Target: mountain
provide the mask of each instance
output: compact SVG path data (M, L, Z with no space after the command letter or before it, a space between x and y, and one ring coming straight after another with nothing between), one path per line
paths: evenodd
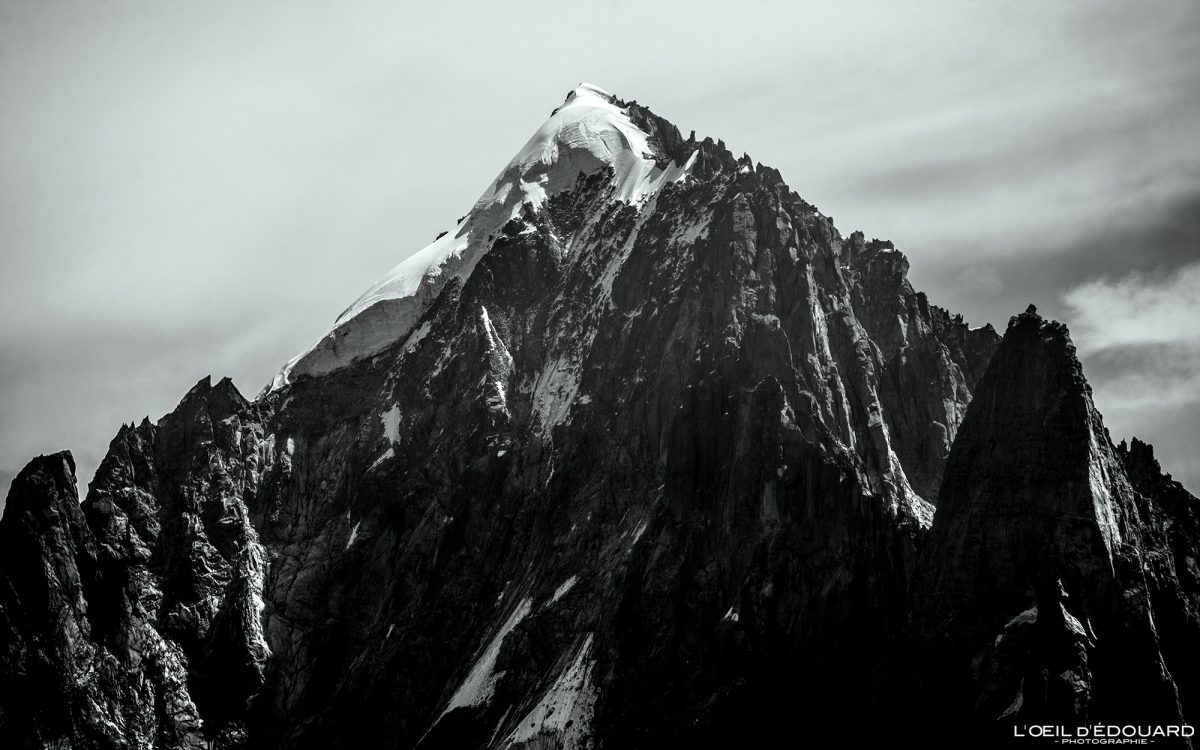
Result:
M0 745L17 747L412 748L644 748L766 745L779 739L899 742L972 732L977 745L1001 744L1031 723L1180 724L1197 717L1200 505L1139 443L1112 445L1063 327L1027 311L1002 336L933 305L907 282L908 259L889 242L842 234L772 169L680 130L644 107L583 84L573 91L459 222L370 288L315 345L289 362L253 402L227 381L202 380L162 420L121 427L80 505L69 453L38 457L15 478L0 527Z
M1065 327L1042 319L1032 307L1013 321L976 391L947 463L938 510L916 573L913 621L921 675L941 712L1009 725L1063 723L1073 727L1117 718L1122 725L1182 725L1196 717L1200 669L1200 569L1195 565L1200 539L1200 502L1161 472L1150 447L1139 441L1114 447L1096 409Z

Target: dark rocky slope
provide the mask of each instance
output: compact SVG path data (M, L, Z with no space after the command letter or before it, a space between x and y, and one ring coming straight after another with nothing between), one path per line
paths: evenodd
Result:
M1198 551L1197 500L1161 473L1149 447L1135 439L1132 450L1111 443L1064 326L1044 320L1032 309L1014 319L975 394L948 461L938 510L919 565L913 620L918 653L912 672L923 685L923 715L948 733L1043 724L1179 725L1196 715L1195 685L1200 638L1200 591L1195 560Z
M1187 717L1196 687L1177 675L1195 626L1196 500L1160 475L1142 447L1118 452L1082 406L1060 418L1063 459L1102 467L1115 527L1127 558L1089 524L1084 486L1068 497L1024 496L1012 513L1065 514L1054 557L1021 546L1042 541L1033 530L973 552L960 549L992 510L973 510L978 493L1000 493L1004 477L1036 473L1044 457L1011 437L1051 397L1009 372L1023 353L991 362L1000 337L989 327L973 329L911 289L905 257L889 243L842 235L772 170L690 137L636 104L627 109L663 164L692 160L689 175L635 206L614 199L608 173L598 170L504 225L467 279L447 282L413 331L391 347L321 377L305 377L248 403L228 381L202 381L162 421L121 428L80 509L63 458L38 459L15 484L2 525L3 698L0 743L45 747L636 747L746 745L849 721L906 715L912 685L941 696L962 685L960 717L1013 698L1013 679L1038 669L1037 657L1005 655L991 681L963 675L961 658L1034 602L1022 587L1062 578L1097 629L1124 622L1137 647L1103 652L1150 688L1169 688L1145 676L1160 653L1170 666ZM940 647L939 614L964 623L942 660L898 660L898 646ZM984 591L972 572L993 561L1011 569ZM1154 607L1156 642L1134 611ZM1136 585L1124 566L1141 560L1147 571ZM988 400L968 406L981 378ZM74 571L30 578L30 570Z

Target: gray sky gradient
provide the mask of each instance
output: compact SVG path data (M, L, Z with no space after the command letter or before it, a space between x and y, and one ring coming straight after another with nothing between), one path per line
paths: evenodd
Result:
M779 169L792 187L850 231L893 240L912 260L912 281L940 305L1000 328L1029 302L1070 325L1113 436L1136 434L1155 443L1166 469L1200 490L1200 163L1200 5L1191 0L1151 2L653 2L394 3L388 2L95 2L8 0L0 13L0 483L39 453L71 448L86 482L121 423L163 415L200 377L229 375L252 397L282 363L318 338L367 285L462 214L575 83L588 80Z

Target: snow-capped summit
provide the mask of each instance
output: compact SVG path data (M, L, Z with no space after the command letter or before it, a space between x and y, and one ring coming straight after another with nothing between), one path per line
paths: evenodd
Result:
M455 230L381 281L296 366L314 376L248 404L229 381L202 380L159 422L122 426L80 504L70 454L41 455L14 479L0 523L0 747L391 747L397 750L765 746L782 734L821 738L829 726L853 727L858 744L890 746L969 736L998 747L1014 725L1098 721L1178 728L1200 718L1199 500L1163 473L1146 444L1113 446L1065 328L1028 311L1012 320L1003 338L989 326L976 329L911 286L906 256L889 241L842 233L771 168L734 155L721 141L695 139L645 108L581 85L509 164Z
M374 353L408 335L450 278L466 279L491 246L497 230L520 213L525 204L537 211L549 197L573 187L580 176L612 168L612 199L637 204L667 183L682 178L691 164L658 166L648 133L636 126L615 96L592 84L582 82L571 92L483 193L469 213L456 225L390 270L338 317L332 330L306 351L291 359L274 378L267 390L277 390L301 375L322 375Z

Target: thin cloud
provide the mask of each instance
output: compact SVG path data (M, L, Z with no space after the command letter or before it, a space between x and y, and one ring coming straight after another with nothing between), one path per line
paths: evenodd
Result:
M1094 383L1103 385L1102 396L1116 408L1131 410L1157 409L1187 404L1200 405L1200 344L1192 342L1173 342L1166 344L1134 344L1126 346L1116 346L1085 356L1087 375Z
M1136 435L1155 444L1160 462L1194 492L1200 485L1200 461L1194 447L1200 408L1200 262L1192 262L1173 272L1133 272L1115 279L1100 278L1074 287L1064 293L1063 302L1069 311L1068 320L1099 407L1112 434L1121 437Z
M1157 279L1145 273L1135 272L1117 280L1099 279L1069 289L1062 297L1071 310L1072 328L1076 344L1083 353L1099 352L1116 347L1136 347L1154 343L1200 345L1200 261L1180 268L1177 272Z

